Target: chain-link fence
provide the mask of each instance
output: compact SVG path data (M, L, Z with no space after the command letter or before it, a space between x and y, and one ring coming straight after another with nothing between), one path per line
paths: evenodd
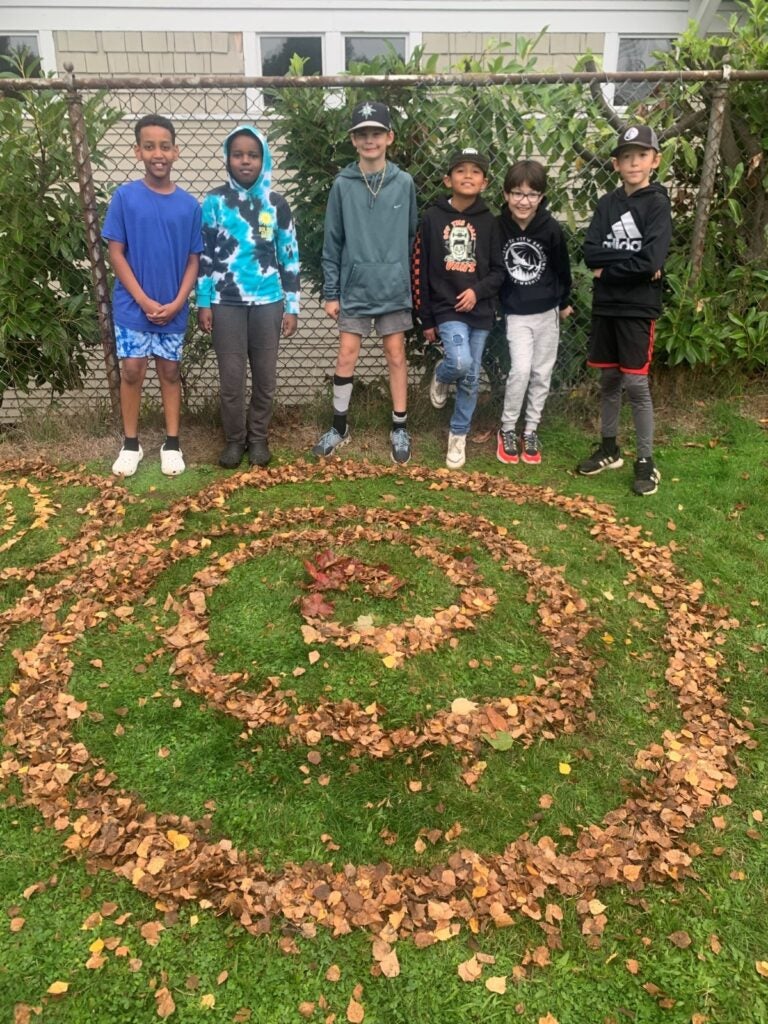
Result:
M712 204L742 203L733 220L753 235L755 257L765 269L766 169L740 156L745 144L727 117L728 89L753 90L758 105L765 99L768 72L724 71L497 75L487 74L264 79L234 77L97 79L0 80L0 110L5 130L3 166L17 141L7 135L19 130L38 135L40 166L25 169L40 190L39 203L67 207L48 247L21 222L12 196L0 237L4 267L0 301L12 302L13 281L7 267L14 262L40 280L59 310L53 318L60 334L29 336L28 347L38 351L23 382L25 348L0 348L3 400L0 417L13 420L23 405L50 402L53 392L62 406L109 401L117 409L119 380L109 308L109 277L100 240L100 225L110 191L141 173L133 153L135 120L146 113L160 113L174 120L180 152L173 178L200 200L224 179L222 140L240 122L256 124L269 138L275 162L273 186L288 196L297 223L304 281L299 333L280 348L278 400L299 405L314 397L333 372L337 342L335 326L324 317L319 297L323 205L335 172L355 157L346 133L350 104L363 95L385 100L392 108L395 136L391 157L414 176L421 209L443 191L444 160L455 146L476 145L492 158L485 200L496 210L502 201L501 184L508 165L521 158L541 159L549 171L548 202L567 233L574 272L574 318L564 326L555 386L569 387L583 372L592 278L580 262L581 235L599 195L616 184L609 156L617 129L628 115L610 103L615 83L632 83L638 96L630 116L656 125L664 154L659 176L671 193L676 226L675 249L687 270L683 288L721 257L722 231L711 231ZM218 380L208 340L197 333L191 316L184 365L184 389L187 406L194 408L216 396ZM356 377L370 381L382 377L384 366L379 345L371 338L364 346ZM489 344L486 369L492 382L503 378L507 353L502 331L497 331ZM432 359L417 331L408 343L412 377L415 383ZM71 374L47 372L66 331L72 332ZM76 183L64 160L44 138L52 127L61 145L75 154ZM725 177L719 172L725 145L737 150ZM752 206L735 192L739 172ZM14 104L24 108L15 127L8 111ZM79 196L78 223L70 199ZM52 255L62 267L51 277ZM88 277L88 295L82 294L83 273ZM68 282L68 271L82 275ZM92 317L82 321L84 305Z

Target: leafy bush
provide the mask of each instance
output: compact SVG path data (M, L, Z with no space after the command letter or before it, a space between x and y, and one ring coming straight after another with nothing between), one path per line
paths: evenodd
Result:
M9 387L26 391L35 386L48 385L56 394L80 384L85 367L87 347L99 340L96 310L92 295L84 228L71 149L66 97L62 93L26 91L15 94L0 93L0 205L4 213L0 230L0 354L0 400ZM98 160L97 142L120 115L107 109L99 96L84 103L89 145ZM14 61L4 58L10 68L1 77L27 77L30 72L24 53Z

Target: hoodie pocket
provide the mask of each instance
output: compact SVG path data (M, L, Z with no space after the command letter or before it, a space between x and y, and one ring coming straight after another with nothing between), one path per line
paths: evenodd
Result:
M357 263L353 265L347 281L342 289L344 306L348 309L360 309L377 308L385 305L391 308L409 308L411 304L410 276L400 261L392 263Z

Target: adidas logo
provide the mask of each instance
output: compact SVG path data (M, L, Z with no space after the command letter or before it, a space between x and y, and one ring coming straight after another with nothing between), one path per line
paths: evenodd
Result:
M639 251L642 246L642 236L631 214L627 212L611 226L611 233L607 235L603 243L603 247L619 250Z

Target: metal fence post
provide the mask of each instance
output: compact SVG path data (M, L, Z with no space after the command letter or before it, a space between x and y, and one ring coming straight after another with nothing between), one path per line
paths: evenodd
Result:
M96 302L101 342L103 350L111 407L116 418L120 419L120 369L116 354L111 309L109 281L101 243L100 230L95 191L81 95L76 89L73 64L65 64L67 88L66 93L70 123L72 148L77 173L80 197L86 231L86 241Z
M691 283L695 283L700 275L703 263L709 214L713 197L727 102L730 67L726 64L723 68L723 80L714 87L709 123L702 164L702 174L696 204L691 243Z

